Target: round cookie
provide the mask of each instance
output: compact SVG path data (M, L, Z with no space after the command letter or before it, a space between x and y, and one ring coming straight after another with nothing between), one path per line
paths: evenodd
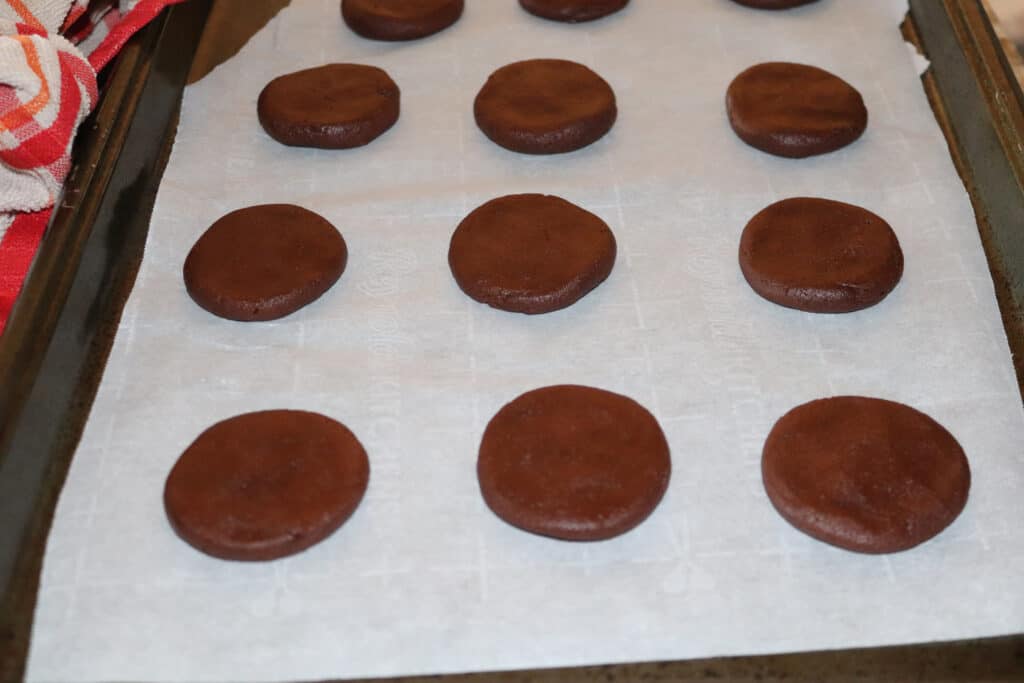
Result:
M438 32L455 23L461 17L464 7L464 0L341 0L341 12L345 23L357 34L369 39L385 41L404 41L418 39Z
M754 291L766 299L782 306L816 313L844 313L863 309L877 304L895 288L902 276L904 259L897 237L887 222L875 214L857 206L820 198L791 198L772 204L754 216L745 227L740 241L739 262L743 275Z
M183 267L183 276L188 293L199 306L220 317L241 321L266 321L286 316L316 300L338 280L347 265L347 248L342 236L330 223L316 213L294 205L272 204L253 206L230 212L212 224L190 250Z
M562 385L543 388L525 393L503 407L488 423L480 447L477 472L483 498L495 514L510 524L536 534L567 540L590 541L608 539L630 530L645 520L662 499L670 478L671 464L668 444L655 418L635 401L615 393L583 386Z
M559 197L536 194L508 195L489 201L473 211L459 224L450 241L449 265L457 284L471 298L502 310L533 314L545 313L567 307L581 298L607 278L615 262L616 241L609 227L597 216Z
M601 18L619 11L627 5L630 0L519 0L521 6L528 12L541 18L570 23L586 22Z
M376 67L358 64L329 64L284 75L274 79L260 93L257 104L258 119L268 135L285 145L333 149L345 149L366 145L386 131L398 120L400 109L400 91L387 73Z
M969 465L961 446L949 432L930 417L906 405L880 399L846 396L815 400L792 409L777 422L765 441L762 459L763 482L769 498L780 515L798 529L819 540L849 550L866 553L888 553L909 549L937 535L959 515L966 503L971 479Z
M775 10L789 9L795 7L813 3L818 0L732 0L735 2L742 5L756 9Z
M755 65L740 73L728 87L726 99L729 121L736 134L746 143L765 152L783 157L800 158L832 152L852 143L862 135L867 125L868 114L860 93L847 82L832 74L816 67L796 63L772 62Z
M270 560L297 553L323 540L345 522L358 506L367 488L370 465L362 445L345 426L325 416L309 412L289 410L271 410L240 415L218 423L207 429L184 451L168 475L164 491L165 510L172 527L181 538L205 554L229 560Z
M571 61L555 59L535 59L509 64L494 71L475 98L474 113L477 124L487 137L499 145L513 151L530 154L557 154L577 150L595 142L610 130L617 116L615 95L608 83L587 67Z

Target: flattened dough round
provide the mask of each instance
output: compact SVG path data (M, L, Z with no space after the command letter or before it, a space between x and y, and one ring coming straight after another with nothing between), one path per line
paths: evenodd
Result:
M601 540L617 536L637 526L656 508L666 490L671 472L670 448L656 419L635 401L619 394L584 386L562 385L542 388L525 393L503 407L488 424L481 442L477 470L482 495L493 512L507 523L533 533L568 540Z
M407 41L429 36L451 26L461 17L464 7L464 0L341 0L341 10L344 21L356 33L368 39L387 41Z
M772 204L753 217L743 231L739 252L739 264L748 283L762 297L782 306L818 313L843 313L867 308L881 301L894 289L902 276L904 259L897 237L887 222L875 214L854 205L819 198L791 198Z
M508 64L495 71L488 79L474 101L474 115L479 128L495 143L513 151L530 154L555 154L569 152L588 146L602 137L610 130L617 116L615 95L608 83L587 67L571 61L556 59L535 59Z
M617 12L626 7L630 0L519 0L522 7L530 13L542 18L569 23L585 22L595 20Z
M268 135L285 145L333 149L344 149L366 145L386 131L398 120L400 111L400 93L398 87L385 71L369 65L336 63L299 71L275 78L262 90L257 103L258 118Z
M971 478L968 460L956 439L934 419L904 404L873 398L843 396L812 401L792 409L777 422L765 441L762 459L764 489L776 509L791 525L817 539L849 550L866 553L889 553L909 549L937 535L959 515L967 501Z
M229 560L270 560L297 553L323 540L345 522L360 503L368 484L369 464L365 451L354 435L343 425L318 413L291 410L270 410L239 415L215 424L203 432L182 454L167 477L164 493L165 509L173 529L185 541L206 554Z
M608 277L614 265L616 254L615 238L608 226L597 216L559 197L535 194L505 196L489 201L473 211L459 224L450 241L449 264L457 284L471 298L502 310L533 314L544 313L564 308L576 302Z
M183 274L187 291L198 305L217 316L237 321L266 321L286 316L316 300L339 279L347 264L347 247L340 233L326 220L314 212L289 204L255 205L231 212L216 221L193 246L184 263Z
M794 158L800 158L832 152L848 145L860 137L866 128L868 115L861 95L853 86L833 74L813 66L781 62L770 62L753 66L739 74L728 87L726 101L729 120L736 134L747 144L773 155Z
M777 10L787 9L812 3L818 0L733 0L739 4L758 9Z

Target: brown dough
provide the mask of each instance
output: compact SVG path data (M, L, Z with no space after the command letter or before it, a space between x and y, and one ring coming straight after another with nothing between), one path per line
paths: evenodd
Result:
M573 304L607 278L615 264L616 242L611 230L600 218L558 197L535 194L505 196L492 200L474 210L460 223L450 241L449 264L454 277L461 289L473 299L502 310L534 314L554 311Z
M368 39L387 41L402 41L418 39L438 32L455 23L460 17L464 8L464 0L341 0L341 10L344 21L356 33Z
M754 216L743 231L739 252L739 263L744 276L755 291L768 300L783 306L811 312L840 313L855 311L875 305L894 289L902 276L904 259L897 237L887 222L875 214L854 205L818 198L791 198L773 204Z
M770 10L779 10L792 8L816 2L818 0L735 0L733 1L751 8Z
M796 528L820 540L845 549L867 553L888 553L909 549L937 535L957 517L966 504L971 478L967 459L957 440L932 418L908 406L880 399L846 396L815 400L792 409L775 424L764 445L761 470L767 495L780 514Z
M164 493L165 509L172 527L181 538L199 550L215 557L233 560L270 560L297 553L323 540L345 522L360 503L368 484L369 462L361 444L345 426L320 414L290 410L271 410L240 415L218 423L203 432L183 453L167 477Z
M601 540L617 536L637 526L656 508L667 488L672 469L668 444L655 418L635 401L614 393L584 386L562 385L529 391L502 408L488 424L481 443L477 469L482 495L493 512L509 524L534 533L567 540Z
M832 74L816 67L795 63L774 62L755 65L738 75L729 86L726 98L728 116L733 129L744 142L760 150L783 157L800 158L832 152L848 145L860 137L867 126L868 115L861 94L847 82Z
M475 118L479 127L492 141L510 150L530 154L553 154L569 152L590 145L608 132L616 120L617 112L615 95L608 83L588 68L575 62L555 59L535 59L508 64L494 72L477 95L474 105Z
M519 0L522 7L527 11L539 17L562 22L573 23L592 21L620 11L628 4L629 0Z
M273 204L248 207L234 211L217 220L197 241L184 261L183 274L187 291L196 303L208 311L223 318L242 321L264 321L283 317L316 300L339 279L347 264L347 248L341 235L330 223L316 213L294 205Z
M330 64L284 75L274 79L261 92L257 105L258 117L267 134L285 145L335 149L351 148L366 145L390 128L398 119L400 111L400 91L388 74L379 68L357 64Z

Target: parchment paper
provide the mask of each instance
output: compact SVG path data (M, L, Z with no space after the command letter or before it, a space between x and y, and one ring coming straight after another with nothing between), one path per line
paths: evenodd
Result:
M906 0L824 1L790 12L757 12L723 0L637 0L619 15L589 25L560 25L529 16L512 0L471 0L460 23L433 38L402 45L358 39L341 23L337 0L296 0L231 60L186 92L177 142L156 203L146 254L50 534L29 663L30 680L273 680L487 670L877 645L1002 634L1024 630L1024 416L972 212L898 30ZM946 532L919 548L890 556L863 556L818 543L791 528L771 508L760 483L759 450L774 420L800 402L835 394L861 394L903 401L933 415L957 436L970 458L974 479L967 509ZM675 471L665 500L644 525L610 542L575 544L535 537L502 523L482 504L474 472L483 426L499 407L527 389L569 381L627 393L655 413L669 438ZM208 559L178 539L166 523L161 498L165 475L184 448L210 423L242 412L276 407L310 408L345 422L366 445L373 469L367 498L349 522L328 540L296 557L260 565ZM558 194L602 216L618 236L619 258L610 279L568 311L531 317L497 311L469 300L454 284L445 261L450 234L466 212L496 195L536 191ZM893 224L907 257L903 282L885 302L865 312L834 316L803 314L766 303L745 285L735 259L744 222L770 202L798 194L863 204ZM180 269L188 249L213 220L239 206L292 201L321 213L342 230L350 250L349 270L323 299L278 323L242 324L218 319L195 306L184 290ZM532 57L574 58L601 73L616 90L621 117L605 140L571 155L529 158L489 143L474 125L471 101L489 73L507 62ZM839 153L800 161L772 158L740 143L726 123L723 92L738 71L766 59L812 63L843 76L862 91L872 117L864 139ZM364 149L331 152L286 148L267 137L256 122L255 98L276 75L331 61L353 61L383 66L402 88L402 116L395 128Z

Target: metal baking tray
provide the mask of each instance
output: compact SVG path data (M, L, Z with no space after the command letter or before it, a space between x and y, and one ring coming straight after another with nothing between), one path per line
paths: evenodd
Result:
M0 682L23 677L45 541L58 496L100 380L117 325L140 262L156 192L174 135L177 107L211 9L223 21L210 23L210 34L230 21L231 13L286 3L271 1L192 0L169 9L131 40L106 75L99 107L83 126L73 154L74 167L0 343ZM932 62L922 81L949 144L950 153L971 196L1020 384L1024 391L1024 96L980 0L912 0L903 33ZM841 680L961 680L1024 681L1024 634L1003 638L875 649L629 665L452 677L461 680L554 681ZM206 36L206 52L217 52L215 35Z
M212 0L193 0L169 9L131 39L105 74L98 107L82 125L73 152L73 167L0 342L0 681L18 680L23 674L44 546L53 511L100 378L119 318L142 256L150 213L175 128L176 114L187 76Z

